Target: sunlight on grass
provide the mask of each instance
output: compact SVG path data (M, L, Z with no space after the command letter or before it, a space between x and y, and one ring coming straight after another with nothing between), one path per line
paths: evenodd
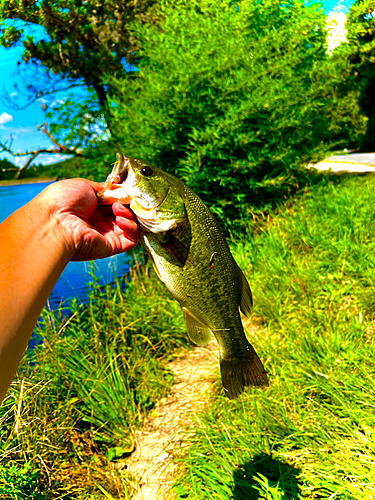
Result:
M128 498L126 470L114 466L122 458L130 455L135 448L134 433L157 401L168 393L174 378L164 366L163 361L169 360L173 351L187 345L183 320L177 303L170 298L159 281L147 266L133 272L131 281L123 292L121 287L101 289L94 276L88 309L72 303L69 317L45 311L37 332L43 341L23 362L0 410L0 493L9 494L11 499L48 500L58 498L90 499L103 498L103 492L117 499Z
M196 414L196 427L187 429L189 446L172 451L180 466L180 474L173 488L177 499L290 500L307 499L368 500L375 498L375 358L374 353L375 315L375 178L364 177L323 183L290 202L273 215L249 225L248 236L231 244L235 257L249 279L254 295L254 307L248 330L249 338L264 362L270 378L270 387L263 390L248 390L239 400L229 401L223 394L219 375L212 394L210 407L203 413ZM49 500L60 498L83 500L131 498L134 491L131 477L120 462L134 451L134 433L158 400L168 394L174 378L164 365L178 349L187 345L185 328L178 303L172 300L149 266L134 270L131 282L123 292L121 287L101 289L94 278L89 307L85 309L73 303L70 316L46 313L38 331L44 342L24 360L0 410L0 494L11 499Z
M374 261L375 249L375 179L366 177L345 180L340 184L329 184L313 190L294 203L288 203L278 214L254 228L253 234L234 247L236 257L248 276L254 295L251 341L263 360L270 377L270 387L265 390L251 390L238 401L229 401L217 393L212 396L212 405L207 413L199 415L198 428L190 433L191 447L187 456L180 459L184 472L175 485L176 498L237 500L318 498L331 499L375 499L375 389L374 384L375 362L374 350L375 316Z

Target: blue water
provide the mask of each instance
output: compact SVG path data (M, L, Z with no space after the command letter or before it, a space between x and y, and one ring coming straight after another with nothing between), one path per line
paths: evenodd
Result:
M65 269L55 286L48 300L47 304L49 308L55 309L62 304L69 304L72 298L77 298L79 302L85 303L86 301L89 288L88 284L93 281L90 269L90 263L86 262L70 262ZM0 222L16 210L28 202L46 187L50 182L23 184L9 186L0 186ZM94 261L93 266L95 275L101 285L114 283L115 279L122 276L128 271L130 264L129 254L122 254L107 258Z

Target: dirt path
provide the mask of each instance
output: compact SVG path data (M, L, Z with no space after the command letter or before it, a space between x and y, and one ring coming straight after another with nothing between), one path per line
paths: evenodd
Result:
M209 401L209 393L212 383L216 379L219 368L219 353L216 341L212 340L208 346L202 347L196 347L180 356L168 365L175 375L175 383L168 398L161 400L152 415L147 419L143 429L136 434L136 451L127 461L128 471L136 479L138 490L131 500L171 500L173 497L170 491L177 465L173 460L178 452L184 445L186 426L195 426L193 418L195 413L200 411L206 407Z

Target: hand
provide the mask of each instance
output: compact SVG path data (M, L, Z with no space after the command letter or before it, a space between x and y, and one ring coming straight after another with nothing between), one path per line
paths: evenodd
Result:
M82 179L71 179L54 183L49 186L39 195L49 208L51 218L55 219L65 241L71 256L70 260L80 261L102 258L117 254L133 248L138 242L138 229L133 213L127 208L119 203L103 206L97 204L97 194L105 185Z

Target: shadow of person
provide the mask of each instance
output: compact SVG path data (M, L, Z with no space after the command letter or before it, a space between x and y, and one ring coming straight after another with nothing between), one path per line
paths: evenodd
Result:
M275 459L268 455L262 453L258 455L255 455L251 461L246 462L233 472L233 478L234 482L233 493L233 500L255 500L267 498L275 500L281 499L290 500L296 500L301 498L301 491L299 487L297 477L301 470Z

